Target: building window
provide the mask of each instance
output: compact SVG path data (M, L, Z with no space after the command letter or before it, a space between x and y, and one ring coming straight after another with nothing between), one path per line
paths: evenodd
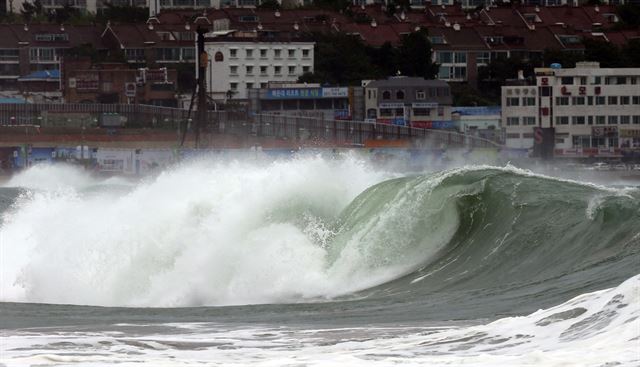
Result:
M237 58L237 51L239 50L235 49L231 49L229 50L230 54L230 58Z
M639 105L640 103L640 96L633 96L632 99L633 104L635 105Z
M37 34L35 35L35 39L36 41L49 42L65 42L69 41L69 39L68 34L64 33L60 34L61 33L52 33L50 34Z
M510 97L506 99L507 105L508 106L519 106L519 98L517 97Z
M390 100L391 98L391 92L389 91L383 91L382 95L382 99L385 100Z
M462 63L466 64L467 60L467 54L464 52L455 52L454 55L454 63Z
M485 65L490 63L490 52L478 52L476 58L476 63L479 65Z
M519 124L519 118L517 117L508 117L507 120L507 126L518 126Z
M596 105L605 105L605 102L606 100L604 96L596 96Z
M588 118L588 122L587 120L588 125L593 125L594 118L592 117L594 116L589 115Z
M606 122L605 116L596 116L596 125L604 125Z
M246 89L252 89L253 87L253 83L251 82L247 82L246 85Z
M536 104L535 97L523 97L523 106L535 106Z
M603 137L598 137L592 136L591 146L595 148L598 147L604 147L605 145L605 138Z
M295 75L296 73L296 66L288 66L288 74L291 75Z
M575 105L584 105L585 103L585 98L583 97L572 97L572 104Z
M246 75L253 75L253 66L246 66Z
M303 69L303 73L309 73L310 71L310 66L303 66L302 69Z
M416 99L419 100L424 100L426 99L426 95L424 91L422 90L418 90L420 91L416 91Z
M619 85L623 85L627 84L626 81L626 77L616 77L616 84Z
M380 116L385 117L389 117L393 116L393 111L392 109L384 108L382 109L380 109Z
M602 84L602 77L600 76L595 76L594 79L593 83L594 85L598 85Z
M266 89L268 85L269 84L265 82L261 82L260 84L260 88L262 89Z
M269 67L265 66L260 66L260 74L262 75L266 75L267 73L267 68Z
M508 139L518 139L520 138L520 134L518 133L507 133L506 136Z
M591 136L589 135L576 135L572 137L573 143L573 147L578 148L590 148L591 144Z
M238 71L238 66L232 65L230 67L230 74L233 75L237 75Z
M572 77L562 77L561 80L561 84L564 85L573 85L574 83L574 78Z
M567 116L557 116L556 119L556 124L559 125L568 125L569 121L569 117Z
M399 89L396 93L396 99L399 100L404 100L405 96L405 95L404 91L400 90Z
M592 96L588 96L587 99L587 104L591 106L592 104L593 106L594 101L594 97Z
M561 106L565 106L569 105L569 97L556 97L556 105Z
M18 61L19 59L19 50L17 49L0 49L0 61Z
M618 116L608 116L608 124L610 125L614 125L618 123Z
M586 85L587 83L587 77L585 76L581 76L583 77L579 77L580 86L581 85Z
M274 49L274 57L277 59L281 58L281 49Z
M260 49L260 58L267 58L267 49Z
M585 123L585 117L583 116L572 116L572 125L584 125Z
M523 125L535 125L536 123L536 117L530 116L525 116L527 117L523 117Z
M634 115L632 119L633 124L640 124L640 115Z
M608 104L611 105L617 105L618 103L618 97L616 96L609 96L608 99Z
M308 49L303 49L302 52L302 57L305 58L309 58L310 54L310 50Z
M430 114L430 109L426 108L414 108L413 111L414 116L429 116Z
M280 66L274 66L274 74L277 75L281 75L282 71L282 67Z
M247 49L245 50L246 52L246 58L249 59L253 58L253 50L251 49Z
M295 58L295 51L297 50L293 49L289 49L288 52L288 58Z
M630 97L628 96L621 96L620 99L620 105L629 105L630 103Z
M452 63L453 61L452 52L444 51L440 52L437 52L437 63L442 64Z
M620 117L619 123L622 124L630 124L631 117L629 116L623 116L625 115L621 116Z
M236 91L238 88L238 83L236 82L231 82L230 85L230 89L234 91Z

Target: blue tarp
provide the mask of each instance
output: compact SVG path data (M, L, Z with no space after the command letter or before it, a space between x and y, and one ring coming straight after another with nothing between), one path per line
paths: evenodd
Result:
M26 100L19 98L0 98L0 104L23 104L27 103Z
M58 70L43 70L39 71L36 71L32 73L25 76L19 78L19 80L56 80L60 79L60 71Z

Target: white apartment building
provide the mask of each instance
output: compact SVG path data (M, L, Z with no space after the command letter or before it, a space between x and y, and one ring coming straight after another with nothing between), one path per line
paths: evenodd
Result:
M580 157L619 156L622 150L640 150L640 68L600 68L598 63L584 62L571 69L553 68L536 68L536 85L502 86L502 125L505 130L506 144L508 148L531 148L534 144L534 127L555 128L555 156Z
M292 40L276 36L264 37L258 33L253 33L253 37L235 36L230 35L208 38L205 43L205 50L209 56L209 62L206 79L209 93L214 99L221 100L230 98L237 99L247 99L247 89L258 88L267 88L269 82L296 82L302 74L314 71L314 42Z

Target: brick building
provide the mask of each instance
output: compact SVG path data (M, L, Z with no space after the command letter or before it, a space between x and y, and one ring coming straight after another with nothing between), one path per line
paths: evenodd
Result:
M173 107L177 106L176 91L176 71L163 68L150 69L146 68L138 69L130 69L127 64L117 63L92 64L88 59L73 61L65 61L63 65L64 84L63 82L64 99L68 103L111 103L134 104L146 104Z

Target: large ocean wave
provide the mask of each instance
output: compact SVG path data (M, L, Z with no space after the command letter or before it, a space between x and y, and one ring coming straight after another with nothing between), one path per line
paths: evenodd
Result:
M635 188L615 189L536 175L511 167L464 167L431 174L405 176L379 171L354 158L331 160L316 157L274 162L192 163L140 182L98 180L70 168L47 167L28 170L0 188L0 205L4 205L0 241L1 301L90 305L170 307L331 302L344 305L376 300L397 315L408 307L428 310L445 303L456 304L456 310L445 317L473 319L503 314L515 314L555 305L579 294L615 286L637 274L640 244L640 192Z

